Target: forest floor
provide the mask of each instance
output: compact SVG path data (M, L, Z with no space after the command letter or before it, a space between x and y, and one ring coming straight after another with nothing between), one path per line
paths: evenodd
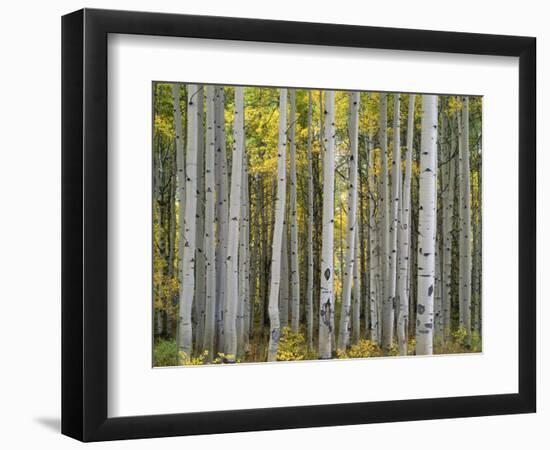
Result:
M225 363L224 353L219 353L209 361L208 352L196 353L193 357L182 362L178 362L176 340L157 337L154 342L153 357L153 367L161 367L181 365L192 365L221 364ZM295 333L286 328L282 334L277 353L277 361L295 361L314 360L318 359L315 342L313 348L309 349L305 338L301 332ZM482 344L480 335L476 332L472 333L471 344L467 345L467 338L465 330L457 330L449 336L445 343L434 343L434 355L470 353L478 353L482 351ZM378 357L391 357L400 356L396 341L392 347L388 355L384 355L383 349L371 340L361 339L356 343L352 344L346 351L339 351L335 352L333 359L365 358ZM258 335L249 341L247 351L242 355L238 356L237 363L252 363L267 362L267 338ZM415 338L410 338L408 345L407 356L415 356Z

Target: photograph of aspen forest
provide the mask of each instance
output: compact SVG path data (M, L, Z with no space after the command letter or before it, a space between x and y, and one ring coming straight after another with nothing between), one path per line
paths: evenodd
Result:
M153 82L153 205L153 366L166 366L357 358L482 352L482 319L482 97L209 85Z

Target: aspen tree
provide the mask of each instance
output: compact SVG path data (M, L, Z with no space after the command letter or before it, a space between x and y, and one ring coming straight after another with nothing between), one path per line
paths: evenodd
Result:
M178 232L180 244L178 247L178 263L177 272L179 283L182 283L182 269L181 265L183 260L183 251L184 247L181 244L181 227L184 222L185 206L185 152L183 140L183 133L182 116L180 102L180 83L172 83L172 90L174 117L175 140L176 148L176 194L178 202L178 214L179 228ZM171 321L169 321L168 329L172 329ZM176 300L179 306L179 292ZM176 329L176 340L179 333Z
M334 331L332 320L334 305L333 289L334 279L334 262L333 258L334 246L334 165L335 130L334 91L326 91L325 95L324 110L323 175L323 208L322 231L321 276L321 287L319 309L319 359L328 359L332 358L332 342Z
M379 236L376 217L374 192L376 192L375 167L375 151L370 139L367 139L368 175L368 183L370 192L369 199L369 258L370 262L369 279L369 290L370 326L370 337L372 341L378 344L380 341L379 318L378 309L380 290L380 269L379 258L380 248L378 236Z
M248 339L249 301L249 282L248 278L249 274L249 240L248 217L248 168L246 152L243 150L242 171L241 198L241 211L240 209L241 218L239 232L239 284L238 289L239 293L239 297L237 317L237 357L241 358L248 349Z
M217 234L216 261L216 283L217 287L216 298L216 332L217 352L224 352L223 333L224 335L224 313L226 293L226 266L227 244L228 222L228 190L227 167L227 159L225 137L225 120L224 116L225 100L224 88L220 86L217 90L216 101L216 172L216 212Z
M314 219L313 210L314 201L313 182L313 169L312 140L313 136L312 123L313 108L311 90L308 93L308 131L307 154L308 165L307 204L307 269L306 307L307 335L308 350L311 350L313 345L313 279L314 269L313 246L313 223Z
M442 223L442 254L443 276L442 286L443 290L442 308L443 320L443 341L445 342L450 335L451 321L452 267L452 236L454 209L454 190L455 164L454 151L455 133L453 124L449 124L449 119L445 113L442 120L442 135L445 140L444 151L446 161L442 171L442 180L444 183L444 189L442 197L442 212L443 216ZM447 142L449 132L450 128L450 142Z
M436 223L436 182L437 160L437 95L422 95L421 150L420 161L419 196L418 241L417 294L418 292L416 331L416 355L431 355L433 351L434 303Z
M411 184L414 120L415 98L415 94L410 94L409 99L407 129L407 142L405 160L405 173L402 192L401 203L401 223L399 228L400 240L398 278L398 288L397 288L399 304L398 313L397 328L398 342L400 355L407 355L409 311L408 284L409 280L410 240L410 218L411 198L410 194Z
M204 254L206 265L206 287L205 310L205 324L203 348L208 352L208 360L212 361L214 353L215 321L216 305L216 271L215 248L215 206L216 196L215 173L214 165L216 149L216 142L215 138L216 130L215 89L213 86L206 86L206 127L205 166L205 199L204 242Z
M468 97L461 97L462 105L459 128L460 176L460 220L461 224L460 235L460 275L461 283L459 291L459 304L460 326L466 330L466 345L470 345L471 341L471 278L472 260L471 237L471 209L470 186L470 165L469 161L470 157L469 146L469 110Z
M279 110L278 153L277 191L275 202L275 219L272 243L272 253L271 276L268 310L270 322L270 328L268 354L268 361L276 361L278 345L281 333L278 302L279 298L279 290L281 271L281 251L283 235L285 203L286 203L286 147L287 135L286 131L287 123L287 89L280 89Z
M393 94L394 106L393 129L392 181L391 200L387 202L390 208L390 216L391 220L389 230L388 265L389 270L386 279L388 285L385 299L386 305L384 316L385 324L383 328L384 337L383 344L384 353L388 354L393 343L393 334L395 314L395 306L397 274L397 238L399 222L399 193L401 181L400 123L400 101L399 94Z
M291 296L292 300L291 309L291 326L292 332L296 333L299 329L300 309L300 289L299 266L298 232L297 211L297 190L296 167L296 94L295 89L289 89L290 111L289 123L290 157L290 254L290 274Z
M182 255L178 321L178 355L182 357L184 361L192 356L192 311L195 286L195 260L196 229L195 225L197 198L197 164L198 142L198 85L188 85L187 114L187 143L185 183L185 210L183 223L180 223L180 251Z
M244 87L235 87L234 139L232 154L231 185L229 208L229 216L226 265L226 292L224 322L224 353L228 362L235 362L237 353L237 317L239 298L238 280L239 270L238 260L240 216L241 208L241 193L244 140Z
M353 268L353 290L352 313L352 344L356 344L360 341L361 320L360 322L361 306L361 278L359 237L360 235L359 231L361 226L359 220L355 229L356 234L354 243L355 247L354 255L355 261ZM367 312L365 309L365 315L367 318Z
M204 334L206 283L206 264L204 254L204 206L205 202L204 183L204 170L205 166L204 157L204 86L199 85L197 94L198 138L197 161L197 187L196 232L196 250L195 277L196 283L194 304L196 328L196 336L195 338L197 350L202 349Z
M283 224L283 230L281 254L281 273L279 299L279 311L280 309L279 317L281 329L287 328L289 323L289 305L290 301L289 270L288 239L288 223L286 220L286 213L285 215L285 220Z
M393 307L389 289L390 271L389 263L390 257L389 253L390 249L390 206L391 202L389 189L388 176L387 122L387 95L384 93L380 93L380 113L379 134L381 158L381 184L379 201L380 215L381 251L380 253L381 267L381 282L382 314L381 333L383 350L387 353L392 344L393 334Z
M349 344L350 333L351 299L354 270L355 260L355 246L357 217L357 185L358 171L357 167L358 155L358 125L359 103L359 92L352 92L349 97L349 127L350 145L349 168L348 205L348 211L346 241L346 251L342 300L342 306L337 347L339 351L344 351Z

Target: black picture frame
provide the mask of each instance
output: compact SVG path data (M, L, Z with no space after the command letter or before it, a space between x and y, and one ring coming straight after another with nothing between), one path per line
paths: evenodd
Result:
M234 18L84 9L62 17L62 433L83 441L92 441L342 425L536 412L536 38L528 37L447 32ZM107 418L108 383L107 376L107 253L108 248L107 207L107 37L109 33L248 41L488 55L519 57L519 288L518 292L519 368L519 392L506 394L323 405Z

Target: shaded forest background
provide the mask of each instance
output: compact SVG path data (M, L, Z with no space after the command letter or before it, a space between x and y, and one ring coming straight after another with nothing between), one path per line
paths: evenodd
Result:
M245 87L153 83L153 247L154 365L222 363L425 354L418 350L419 304L419 266L422 200L423 102L426 97L435 97L436 139L433 173L434 235L431 347L427 354L481 352L481 247L482 101L480 97L439 96ZM326 206L327 148L332 143L332 216L331 307L323 339L323 241L327 236L323 221ZM274 282L277 286L278 335L273 334L273 312L269 308ZM281 184L281 145L284 149L284 209L277 209ZM231 253L231 222L237 221L237 249ZM280 252L275 256L278 217L282 222ZM277 280L273 275L274 257L277 262Z

